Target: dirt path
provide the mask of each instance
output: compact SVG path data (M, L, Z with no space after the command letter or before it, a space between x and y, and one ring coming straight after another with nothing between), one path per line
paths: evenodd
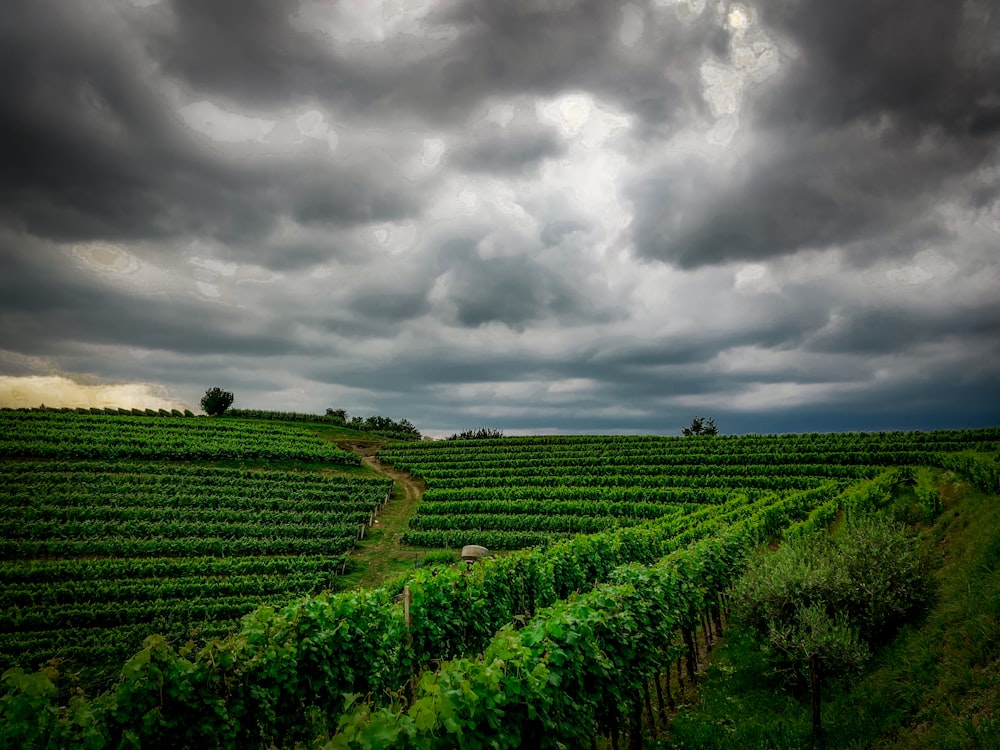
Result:
M360 454L363 465L395 481L389 501L379 514L374 526L369 529L364 540L352 551L349 564L358 572L346 576L345 584L347 588L370 587L375 586L388 578L412 568L425 554L423 550L409 549L401 546L400 539L416 509L420 498L426 488L423 482L378 460L374 455L382 445L375 443L344 444L340 447Z

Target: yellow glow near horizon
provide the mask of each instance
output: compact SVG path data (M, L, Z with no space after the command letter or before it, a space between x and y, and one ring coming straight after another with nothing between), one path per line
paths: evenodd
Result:
M21 408L37 407L43 404L49 407L94 408L182 409L187 408L185 404L159 395L157 386L145 383L103 384L90 385L78 383L64 376L0 376L0 407Z

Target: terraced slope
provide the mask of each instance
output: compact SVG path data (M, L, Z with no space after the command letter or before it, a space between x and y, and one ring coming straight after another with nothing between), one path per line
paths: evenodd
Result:
M703 505L716 505L741 499L748 503L777 498L794 491L823 490L834 495L862 481L875 479L889 467L943 465L944 456L997 452L998 430L959 431L712 437L697 438L593 436L505 438L497 440L402 444L384 448L378 455L383 460L424 479L428 488L402 541L411 545L455 547L474 542L495 549L521 548L580 533L590 533L689 513Z
M968 478L986 492L996 494L999 429L933 433L685 439L653 438L506 439L499 444L437 444L413 449L408 465L401 450L382 451L427 480L430 489L530 493L521 501L551 506L593 489L596 503L609 491L625 496L609 502L687 503L692 507L587 536L557 529L538 547L465 565L423 568L379 588L302 598L279 608L263 607L244 619L239 633L192 653L155 638L123 667L123 678L107 695L78 702L75 712L59 712L54 670L35 675L10 672L0 702L0 739L23 747L48 742L48 738L94 736L110 747L133 741L152 746L227 747L586 747L597 736L616 736L640 714L659 675L687 663L687 680L694 676L695 631L717 624L724 597L752 549L777 537L825 528L841 511L864 513L886 507L933 517L943 506L927 465ZM530 470L549 465L557 452L560 463L547 473ZM464 463L464 477L444 476ZM497 528L496 534L538 534ZM489 529L453 530L483 534Z
M299 595L338 589L346 555L388 496L392 480L370 476L329 476L312 470L216 467L197 457L222 456L255 462L326 459L356 463L359 458L320 441L304 430L240 422L237 430L208 419L85 416L55 413L0 412L3 435L0 446L7 454L0 469L0 672L12 665L34 666L53 658L96 679L104 669L115 671L154 632L180 642L222 636L234 628L240 618L263 604L282 602ZM76 460L80 454L129 457Z

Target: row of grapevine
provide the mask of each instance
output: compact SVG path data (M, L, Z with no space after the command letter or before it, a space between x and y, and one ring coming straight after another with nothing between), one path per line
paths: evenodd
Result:
M753 463L758 457L737 465L715 463L702 456L697 463L676 463L668 464L656 462L654 457L636 457L636 464L606 464L598 459L583 460L576 464L566 464L561 461L542 463L538 461L511 464L505 461L487 462L467 462L458 469L450 461L444 469L440 460L421 463L405 463L398 467L436 482L443 480L475 478L519 478L523 476L548 479L553 477L564 480L568 477L593 475L597 472L613 481L624 483L649 477L661 480L665 477L722 477L733 478L767 476L798 476L857 479L872 476L873 465L841 465L829 463ZM933 454L919 454L919 460L904 463L928 463Z
M184 578L195 576L248 577L285 577L295 574L332 574L341 563L320 557L288 556L255 556L229 557L184 557L57 559L21 561L0 564L0 584L11 586L22 584L38 584L38 590L46 590L61 583L100 581L116 581L120 585L127 585L130 580Z
M570 501L606 503L650 503L658 505L683 504L716 504L727 501L733 494L732 489L684 486L678 487L645 487L623 486L608 487L594 486L571 486L537 487L520 485L499 487L431 488L422 495L421 501L424 505L439 502L471 501L524 502L536 503L540 501L556 503ZM757 499L769 491L746 488L739 492L749 499Z
M499 500L467 499L465 500L425 502L420 506L418 518L483 513L488 513L499 507L506 514L541 515L566 514L570 517L587 516L611 517L617 519L650 519L697 510L699 503L676 503L601 501L587 500L563 500L540 502L536 499L512 500Z
M372 503L347 497L333 500L324 507L315 499L308 508L300 508L287 501L278 507L253 508L248 502L237 510L228 504L233 496L172 496L168 506L156 505L154 497L146 496L141 504L130 504L120 501L114 504L95 507L85 494L76 494L62 502L54 502L50 497L42 502L9 505L19 522L10 522L11 530L10 537L32 535L27 531L33 523L67 525L59 532L72 537L72 525L82 526L98 523L108 524L110 528L140 522L151 524L165 524L178 521L201 524L236 524L242 526L267 525L290 525L314 527L323 524L358 524L368 519L372 511ZM178 499L189 502L178 505ZM209 505L195 505L208 501Z
M653 435L551 435L519 437L422 443L405 446L406 452L426 450L436 454L453 451L457 454L467 454L469 447L475 447L479 456L494 448L505 454L519 450L535 452L540 445L549 453L579 453L581 449L597 448L606 453L644 450L648 445L662 451L664 445L670 445L670 452L713 453L730 453L741 450L757 453L772 452L787 456L804 452L859 451L885 454L894 451L933 451L956 452L966 450L994 453L1000 446L1000 427L972 429L846 433L816 433L724 435L705 437L668 437Z
M0 561L11 561L18 563L36 558L131 557L195 557L239 555L340 555L348 551L359 537L361 528L345 527L338 529L324 530L311 537L279 538L268 537L252 538L201 536L180 536L172 538L139 538L117 537L64 540L57 538L42 540L0 540Z
M666 487L686 487L710 489L724 489L731 488L769 490L794 490L815 487L824 483L824 476L788 475L781 476L766 472L754 476L721 474L694 476L684 476L669 473L655 474L614 474L600 473L588 475L571 473L555 476L536 476L499 472L488 476L474 475L436 479L429 477L426 471L422 476L430 487L437 489L491 488L514 487L560 488L564 487L633 488L660 490Z

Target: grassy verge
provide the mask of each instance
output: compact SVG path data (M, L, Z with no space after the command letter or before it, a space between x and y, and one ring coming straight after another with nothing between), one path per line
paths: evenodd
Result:
M376 524L369 529L364 540L357 545L348 558L347 573L341 580L344 588L373 587L423 565L427 561L443 562L449 553L436 548L406 547L399 542L426 488L423 481L378 460L374 455L386 440L362 442L356 441L339 442L340 447L357 452L362 456L362 469L392 479L394 484L389 501L379 514ZM459 559L456 551L454 559Z
M934 524L922 529L924 544L937 560L937 598L921 620L904 628L890 645L876 655L863 674L829 686L823 705L825 745L836 748L1000 748L1000 498L983 494L946 472L936 476L946 509ZM723 645L714 653L697 702L676 716L667 739L658 746L676 748L797 748L810 747L809 692L785 689L779 676L771 675L755 646L733 628Z

